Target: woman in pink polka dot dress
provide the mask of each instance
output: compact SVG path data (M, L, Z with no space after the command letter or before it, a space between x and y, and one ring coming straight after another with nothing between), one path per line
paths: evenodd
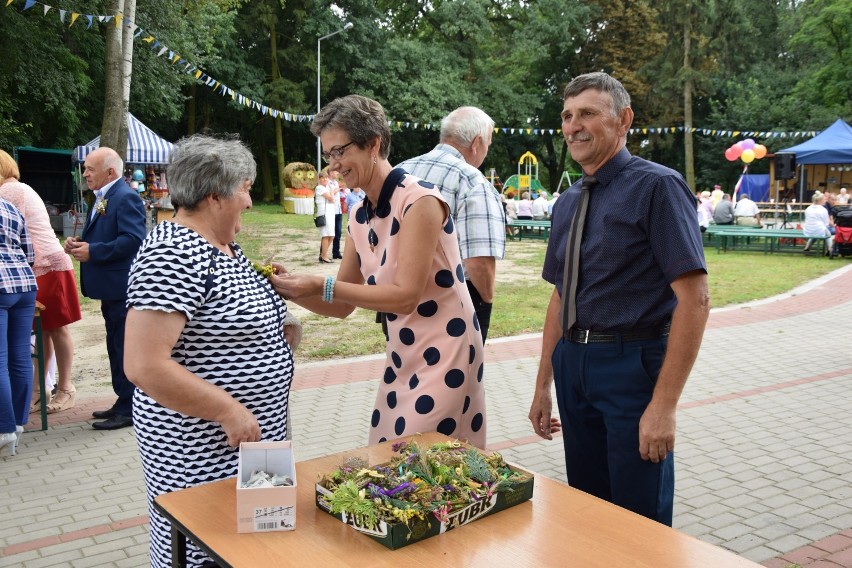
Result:
M484 448L486 440L485 401L483 378L483 347L479 326L465 282L452 219L438 189L431 184L392 167L388 160L390 133L382 107L376 102L356 94L337 99L322 109L315 119L311 130L321 138L325 159L341 174L349 187L361 187L368 197L349 213L348 237L337 278L289 274L279 265L280 274L272 278L276 290L285 297L319 314L345 318L357 306L381 312L387 338L387 360L371 419L369 444L422 432L437 431Z

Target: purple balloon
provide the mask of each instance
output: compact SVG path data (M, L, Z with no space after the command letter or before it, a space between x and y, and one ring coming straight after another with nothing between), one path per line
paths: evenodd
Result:
M753 139L749 138L742 141L742 148L745 149L753 149L755 146L755 142Z

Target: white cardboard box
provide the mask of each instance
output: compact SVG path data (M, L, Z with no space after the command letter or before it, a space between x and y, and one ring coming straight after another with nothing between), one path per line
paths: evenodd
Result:
M279 442L265 442L241 443L240 449L237 484L237 533L294 530L296 518L297 485L294 455L290 440ZM253 471L264 471L271 475L287 475L294 481L294 486L275 487L243 488L242 484L249 480Z

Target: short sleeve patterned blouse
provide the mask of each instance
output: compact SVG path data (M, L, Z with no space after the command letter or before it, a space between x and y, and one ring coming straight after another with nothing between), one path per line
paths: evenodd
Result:
M437 247L431 259L431 267L425 290L417 308L410 314L386 314L388 332L386 368L379 389L371 421L370 444L420 432L435 431L467 441L484 449L486 439L485 400L483 377L483 345L472 302L466 287L457 240L451 218L447 216ZM367 201L360 202L350 214L348 231L355 245L362 274L368 285L392 284L400 255L405 254L397 237L411 205L422 197L431 196L443 201L439 191L430 183L406 174L403 169L394 169L386 180L375 211Z
M172 352L172 359L201 378L224 389L253 413L260 425L262 441L273 441L286 439L288 400L293 371L292 351L283 336L283 320L288 309L266 279L258 274L237 245L232 242L233 258L213 247L197 233L178 224L166 221L159 224L144 241L131 269L128 292L128 307L135 309L183 313L187 322ZM151 505L154 498L163 493L233 476L237 473L238 450L228 446L226 435L220 424L180 413L162 406L144 392L136 388L133 410L134 425L146 484L151 522L151 566L169 566L171 557L169 524ZM206 560L198 549L189 545L190 566L194 566Z

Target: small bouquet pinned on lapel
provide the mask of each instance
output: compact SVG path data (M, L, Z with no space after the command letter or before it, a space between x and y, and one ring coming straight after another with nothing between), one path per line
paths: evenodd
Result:
M95 210L99 215L104 216L106 215L107 209L107 204L108 204L106 199L103 199L98 202L97 202L95 206Z

